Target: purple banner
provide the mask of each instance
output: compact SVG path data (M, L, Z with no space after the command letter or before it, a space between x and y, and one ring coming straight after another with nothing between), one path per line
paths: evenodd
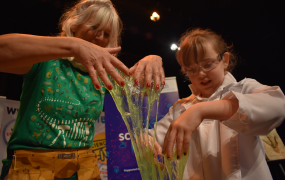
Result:
M131 144L131 140L128 132L124 122L111 96L106 94L104 107L105 115L106 139L107 161L108 180L119 179L137 180L141 179L140 173L137 164L134 152ZM160 97L158 113L158 121L164 117L168 112L170 107L177 101L179 97L177 89L175 77L169 84L175 84L174 90L166 91L161 93ZM150 119L149 128L153 128L155 123L156 111L156 102L152 109Z

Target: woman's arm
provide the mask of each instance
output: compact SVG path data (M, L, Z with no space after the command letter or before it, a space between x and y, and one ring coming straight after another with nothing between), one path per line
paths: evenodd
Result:
M46 37L30 35L18 34L8 34L0 36L0 64L1 62L0 70L3 72L10 72L10 69L18 69L22 68L27 69L27 67L32 67L33 64L53 59L61 57L68 57L73 55L72 50L75 42L74 42L73 38L59 37Z
M129 74L129 69L119 60L110 54L119 52L121 48L103 48L91 43L75 37L48 37L20 34L9 34L0 36L0 71L10 73L23 74L27 73L31 68L33 64L57 58L74 56L82 65L86 67L94 85L99 85L95 69L101 79L102 79L106 86L111 85L106 73L105 69L120 85L123 80L114 67L116 67L126 74Z

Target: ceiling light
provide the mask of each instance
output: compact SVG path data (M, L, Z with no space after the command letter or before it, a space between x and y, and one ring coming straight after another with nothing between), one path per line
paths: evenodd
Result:
M152 16L150 16L150 19L153 21L157 21L161 18L160 17L156 12L153 12Z
M177 45L176 44L172 44L170 48L172 49L170 50L174 50L173 51L178 49Z

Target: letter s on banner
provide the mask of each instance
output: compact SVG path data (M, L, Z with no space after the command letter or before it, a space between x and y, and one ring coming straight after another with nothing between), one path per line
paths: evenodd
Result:
M123 141L124 139L124 133L120 133L119 136L119 141Z
M119 141L130 140L131 139L129 133L127 132L128 133L123 134L125 133L120 133L119 136Z

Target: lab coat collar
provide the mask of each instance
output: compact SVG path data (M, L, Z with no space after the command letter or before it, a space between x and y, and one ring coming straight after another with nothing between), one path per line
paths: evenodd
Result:
M206 101L207 101L218 94L220 92L224 89L223 88L234 82L236 82L236 80L230 72L226 72L223 83L222 84L209 98L201 98L199 95L200 93L196 87L192 84L189 85L189 87L192 93L196 98L197 100L201 102Z

